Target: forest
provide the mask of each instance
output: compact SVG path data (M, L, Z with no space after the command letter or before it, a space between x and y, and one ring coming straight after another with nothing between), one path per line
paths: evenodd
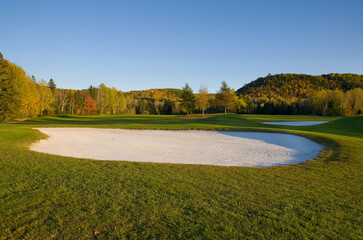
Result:
M138 91L123 92L113 87L108 87L102 83L98 86L91 86L87 89L77 90L57 88L55 81L51 79L47 81L43 80L38 81L35 76L28 76L22 68L4 58L0 52L0 121L7 121L15 119L23 119L47 115L64 114L90 115L95 114L177 114L203 113L225 113L230 112L234 113L275 114L313 114L327 116L350 116L363 114L363 75L351 74L330 74L318 76L299 74L285 74L271 75L255 80L236 91L230 88L226 82L222 82L220 90L216 94L209 93L207 87L202 87L195 94L187 83L182 89L154 89Z
M343 74L331 73L326 75L317 76L302 74L283 74L269 75L258 79L247 84L236 91L238 95L244 96L244 100L247 105L243 111L247 113L280 114L308 114L344 116L358 115L362 113L362 97L363 75L353 74Z

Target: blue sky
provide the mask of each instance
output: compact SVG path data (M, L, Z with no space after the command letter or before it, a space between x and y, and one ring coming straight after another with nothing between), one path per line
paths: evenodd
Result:
M35 75L38 80L53 78L59 88L86 89L91 85L97 86L101 83L124 91L157 88L181 88L188 82L195 92L203 85L207 86L210 92L217 92L222 81L226 81L231 87L237 89L249 82L267 74L288 73L302 73L318 75L331 72L363 74L363 0L267 1L190 0L106 1L37 1L1 0L0 5L0 50L7 59L23 67L29 75Z

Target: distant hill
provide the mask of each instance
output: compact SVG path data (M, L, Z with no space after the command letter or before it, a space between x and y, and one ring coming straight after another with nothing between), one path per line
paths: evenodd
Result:
M164 88L166 89L153 89L136 91L124 92L125 96L134 97L132 98L141 99L155 99L162 100L162 99L166 100L170 99L175 100L179 98L180 98L182 90L180 89Z
M317 76L302 74L285 74L269 75L258 79L244 86L236 91L238 94L247 95L254 97L266 96L269 97L281 97L288 98L286 97L308 98L312 96L314 92L329 88L330 90L337 89L344 91L356 88L363 88L363 75L353 74L338 74L332 73L324 75Z

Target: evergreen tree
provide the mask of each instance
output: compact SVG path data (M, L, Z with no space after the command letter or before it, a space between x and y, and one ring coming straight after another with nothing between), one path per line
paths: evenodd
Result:
M91 85L90 86L88 89L90 94L93 99L96 99L96 88Z
M56 85L53 79L50 79L48 83L48 85L52 92L54 92L54 91L56 87Z
M188 84L186 84L184 88L183 87L181 97L182 99L181 106L185 108L187 115L192 112L195 108L196 100L192 90Z
M223 107L226 116L227 110L231 110L232 108L236 106L237 97L233 89L230 88L224 80L220 89L220 91L216 94L216 98L217 104Z

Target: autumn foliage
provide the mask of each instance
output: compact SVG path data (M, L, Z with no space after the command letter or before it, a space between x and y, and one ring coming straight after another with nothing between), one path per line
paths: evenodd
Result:
M3 58L0 52L0 122L15 119L21 119L58 114L128 114L169 114L196 113L195 106L203 114L225 112L248 114L309 114L343 116L351 116L363 114L363 75L353 74L337 74L333 73L319 76L315 76L303 74L283 74L271 75L255 80L236 91L223 82L221 88L216 94L208 92L206 87L200 89L199 94L194 94L188 84L182 89L154 89L138 91L123 92L113 87L111 88L102 83L97 87L92 86L88 89L77 90L57 88L54 80L50 79L48 83L44 80L37 81L34 76L29 77L23 69L15 64Z
M97 110L95 100L90 96L89 96L85 99L84 104L84 111L85 115L89 115L94 114L95 111Z

